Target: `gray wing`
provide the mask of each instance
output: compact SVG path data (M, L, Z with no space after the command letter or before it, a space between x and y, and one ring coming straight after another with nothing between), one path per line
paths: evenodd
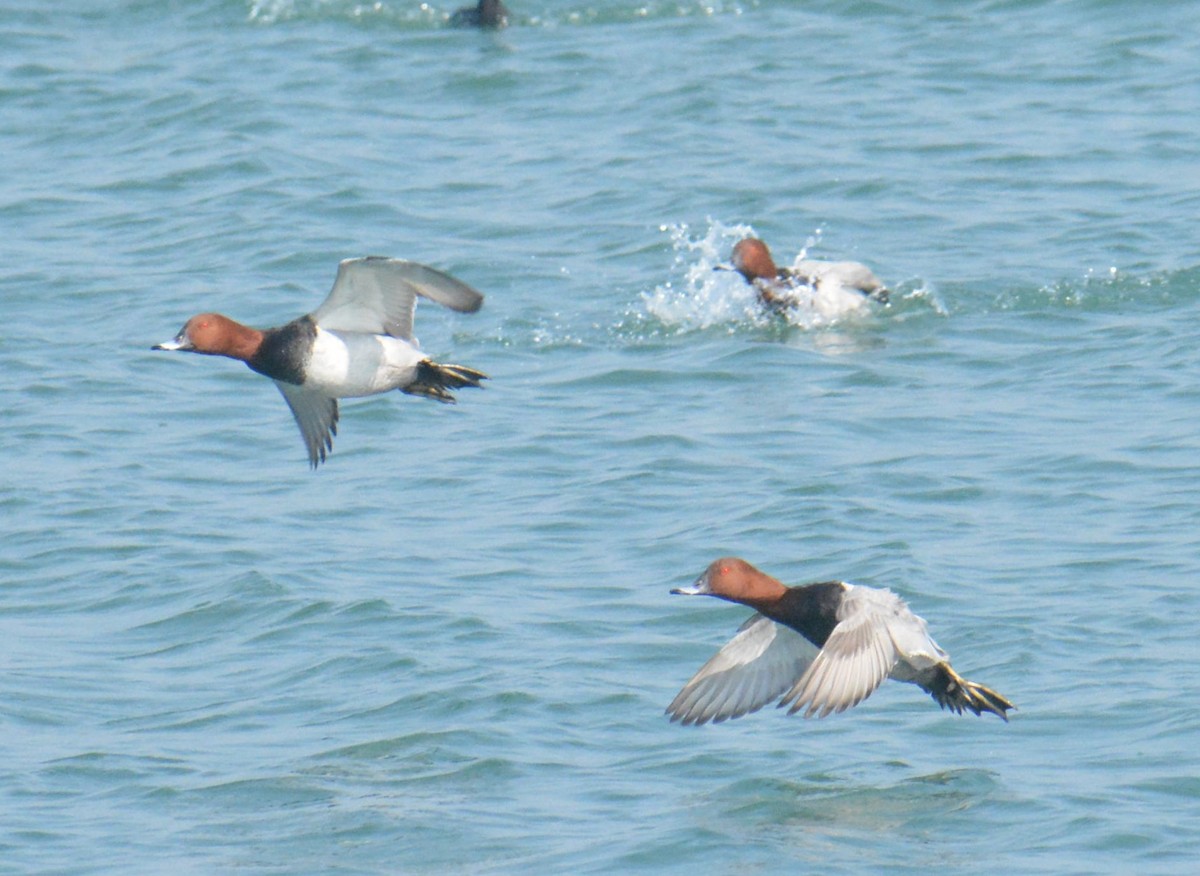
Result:
M805 717L825 717L831 713L844 711L865 699L888 677L899 656L889 628L891 619L899 609L908 614L899 598L888 591L848 586L839 613L839 621L809 668L784 697L780 705L791 703L789 715L806 708Z
M473 288L436 269L410 261L380 257L365 257L341 261L330 296L311 314L318 325L325 329L389 335L406 340L412 340L415 305L418 294L459 312L476 312L482 304L483 296Z
M756 613L739 630L686 684L666 710L672 721L679 721L686 725L720 722L754 712L782 695L804 671L817 652L816 648L798 633Z
M274 381L289 406L299 428L308 453L310 466L314 469L325 460L326 454L332 450L332 439L335 434L339 413L337 400L283 381Z

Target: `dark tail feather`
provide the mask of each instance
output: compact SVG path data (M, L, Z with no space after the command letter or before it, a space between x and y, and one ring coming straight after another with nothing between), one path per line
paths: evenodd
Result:
M464 366L448 364L439 364L427 359L417 365L417 375L415 381L401 390L407 394L417 395L447 403L454 403L455 399L450 390L468 387L481 388L480 380L487 379L486 374Z
M929 685L921 684L940 706L960 714L967 710L979 716L984 712L990 712L1007 721L1006 711L1016 708L1011 702L998 693L986 687L967 680L958 675L948 664L943 663L938 668L934 678Z

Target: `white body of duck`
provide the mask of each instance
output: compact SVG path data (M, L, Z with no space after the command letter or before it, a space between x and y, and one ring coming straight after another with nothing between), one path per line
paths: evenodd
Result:
M789 268L777 267L766 244L758 238L746 238L735 244L731 257L731 266L718 266L737 272L755 289L762 304L776 311L801 308L828 319L868 309L872 302L884 303L888 302L888 290L867 266L858 262L799 259Z

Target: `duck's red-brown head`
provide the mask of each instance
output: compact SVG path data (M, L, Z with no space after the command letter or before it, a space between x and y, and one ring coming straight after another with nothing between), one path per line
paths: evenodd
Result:
M682 595L708 595L734 602L750 605L757 605L777 601L788 589L776 579L762 572L741 558L725 557L712 562L690 587L672 589L671 593Z
M740 241L733 247L731 258L733 268L745 278L747 282L753 283L755 279L774 279L779 276L779 270L774 262L769 249L763 241L757 238L747 238Z
M210 355L219 355L246 361L254 356L262 342L262 332L239 323L223 315L214 313L203 313L195 316L188 320L174 339L154 346L155 350L184 351Z

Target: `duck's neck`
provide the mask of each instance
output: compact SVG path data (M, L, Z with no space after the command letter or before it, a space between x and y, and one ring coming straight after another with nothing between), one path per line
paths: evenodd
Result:
M265 333L230 319L221 348L212 352L220 355L248 362L257 354L262 345Z
M736 597L724 597L748 606L769 616L776 606L785 598L789 588L777 579L758 570L752 568L747 580L742 584Z

